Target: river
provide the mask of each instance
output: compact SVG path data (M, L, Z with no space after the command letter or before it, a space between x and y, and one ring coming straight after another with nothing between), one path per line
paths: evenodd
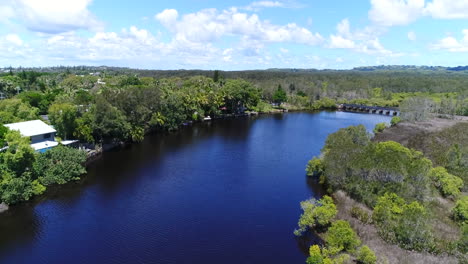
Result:
M323 195L321 188L305 176L305 165L312 156L319 154L327 135L347 126L361 124L372 130L376 123L390 121L390 117L375 115L338 112L305 113L301 112L208 122L184 128L176 133L149 136L142 143L106 153L88 168L88 173L81 181L56 188L31 202L17 206L0 215L0 263L68 264L79 263L156 263L160 264L231 263L305 263L308 247L314 237L298 239L293 234L301 211L299 201Z

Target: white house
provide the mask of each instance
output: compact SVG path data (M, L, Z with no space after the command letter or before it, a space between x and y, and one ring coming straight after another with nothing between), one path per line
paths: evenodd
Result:
M58 142L55 141L56 130L51 126L47 124L40 120L31 120L33 121L18 122L20 123L4 124L11 130L18 130L23 137L29 137L31 140L31 147L39 152L43 152L58 145Z

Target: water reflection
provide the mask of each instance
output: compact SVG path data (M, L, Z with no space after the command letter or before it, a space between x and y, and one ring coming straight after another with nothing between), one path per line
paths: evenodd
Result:
M33 208L37 203L29 203L21 206L13 207L8 211L0 214L0 231L1 229L0 238L0 259L7 252L23 245L31 241L35 240L36 235L41 232L41 224L35 215Z
M328 194L327 193L326 191L320 183L318 178L305 176L305 179L306 185L310 190L313 195L314 198L318 199L324 195Z

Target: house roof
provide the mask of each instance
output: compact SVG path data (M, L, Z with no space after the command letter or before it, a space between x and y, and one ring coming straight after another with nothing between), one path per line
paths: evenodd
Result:
M31 144L31 147L37 151L39 151L43 149L46 149L54 147L58 145L60 143L53 141L43 141L45 142L34 143L36 144Z
M65 146L79 142L78 140L63 140L59 143Z
M33 121L19 122L20 123L5 124L5 126L9 128L11 130L18 130L21 134L22 136L27 137L51 133L55 133L56 131L53 127L48 125L42 121L40 120L31 120Z

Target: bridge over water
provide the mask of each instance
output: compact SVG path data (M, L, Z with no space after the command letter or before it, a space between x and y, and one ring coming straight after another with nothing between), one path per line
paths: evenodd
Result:
M394 116L398 116L400 115L400 111L398 108L394 107L390 107L370 106L354 104L341 104L337 106L339 110L340 109L344 111L353 112L363 112L365 113L376 114Z

